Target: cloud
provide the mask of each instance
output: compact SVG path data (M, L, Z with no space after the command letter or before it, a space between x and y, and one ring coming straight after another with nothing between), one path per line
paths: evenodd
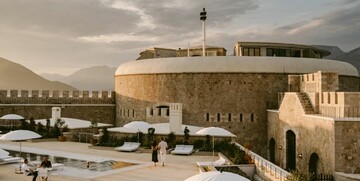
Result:
M324 20L320 19L315 19L317 20L313 20L297 27L291 28L291 30L286 33L290 35L291 35L295 34L300 33L307 30L321 26L324 22Z
M134 5L131 1L125 0L116 0L112 1L108 0L102 0L101 2L104 4L113 8L128 11L133 12L139 16L141 20L141 21L136 23L137 26L139 27L143 27L153 29L157 26L153 23L153 17L145 13L145 11L141 9Z
M144 41L153 42L158 41L158 37L148 36L144 35L128 34L122 34L120 33L118 34L104 35L83 37L79 37L80 40L88 42L101 43L107 43L120 42L124 42L129 41L127 42L138 41Z
M204 6L208 13L206 22L207 28L207 44L225 47L231 55L235 41L267 41L312 44L326 44L343 46L347 49L359 46L359 26L360 9L355 0L346 0L346 4L338 7L338 11L319 17L313 17L306 15L312 19L293 20L286 25L277 26L285 21L281 17L277 17L271 6L267 6L269 11L263 11L263 2L256 0L217 0L205 1L183 0L156 0L152 1L140 0L71 0L67 1L59 0L0 0L0 56L16 61L38 72L52 71L56 73L62 70L67 73L76 69L97 65L117 66L123 62L136 59L140 51L155 46L169 48L186 48L189 41L192 46L201 44L201 24L199 14ZM280 23L269 23L265 21L265 16L276 18ZM277 1L272 3L277 8Z

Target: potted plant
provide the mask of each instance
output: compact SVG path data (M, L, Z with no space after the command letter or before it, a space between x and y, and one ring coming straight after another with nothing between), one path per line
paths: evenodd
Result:
M57 119L54 125L54 128L60 142L61 141L65 141L66 139L67 138L63 135L63 131L65 128L65 130L67 129L67 125L66 125L64 120L60 119Z

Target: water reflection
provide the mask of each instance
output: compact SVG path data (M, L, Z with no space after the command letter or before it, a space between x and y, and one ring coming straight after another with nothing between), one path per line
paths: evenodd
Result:
M20 156L20 157L25 158L26 158L31 161L29 162L38 161L42 161L42 157L48 156L50 161L53 163L61 163L68 167L71 167L85 169L93 171L106 171L118 168L122 168L117 165L121 165L130 166L135 164L120 162L109 160L100 162L96 162L85 160L73 159L69 158L52 156L32 153L22 152ZM10 154L12 156L19 156L19 152L15 151L7 150Z

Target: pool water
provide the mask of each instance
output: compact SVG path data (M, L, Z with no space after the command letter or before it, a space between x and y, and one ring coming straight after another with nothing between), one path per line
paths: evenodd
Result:
M96 162L84 160L67 158L48 155L44 155L32 153L22 152L20 156L20 157L28 159L30 163L36 161L41 161L44 156L48 156L50 161L53 163L61 163L65 165L67 167L71 167L89 170L92 171L97 171L99 172L111 170L119 168L123 168L123 167L135 165L134 163L123 162L111 160L98 161ZM11 156L19 156L19 151L5 150L9 152Z

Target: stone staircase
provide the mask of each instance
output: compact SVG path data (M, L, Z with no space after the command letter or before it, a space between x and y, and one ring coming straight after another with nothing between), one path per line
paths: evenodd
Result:
M302 92L298 92L297 94L298 98L299 99L303 109L306 115L307 114L314 114L315 112L315 111L307 94Z

